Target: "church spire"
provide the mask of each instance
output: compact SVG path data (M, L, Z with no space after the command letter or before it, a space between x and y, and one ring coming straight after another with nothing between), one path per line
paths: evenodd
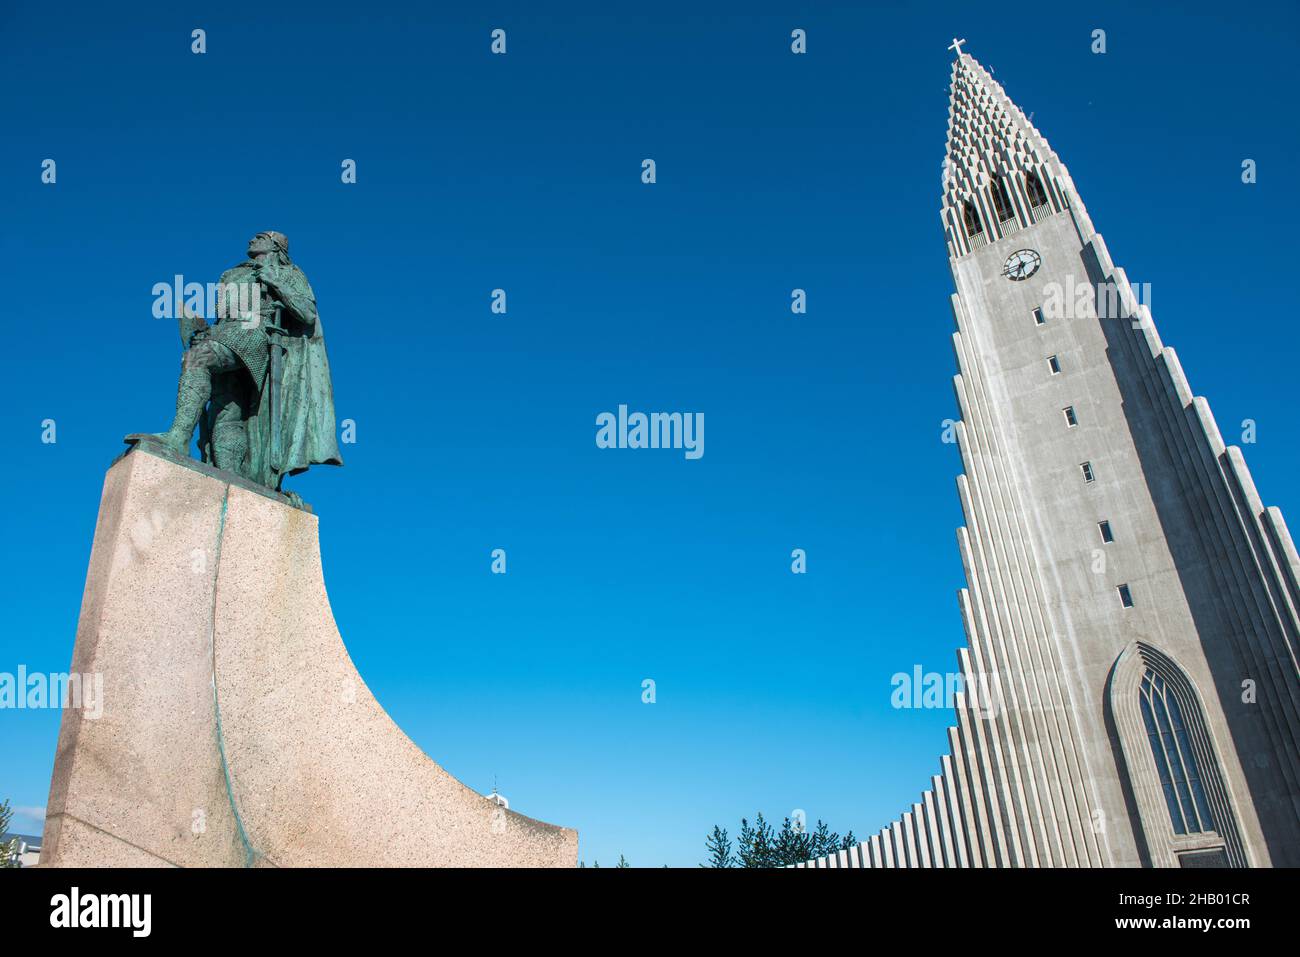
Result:
M943 167L943 197L941 214L951 258L955 259L1077 204L1067 171L1039 132L982 65L960 47L968 41L955 39L949 49L957 52L952 71L946 155Z

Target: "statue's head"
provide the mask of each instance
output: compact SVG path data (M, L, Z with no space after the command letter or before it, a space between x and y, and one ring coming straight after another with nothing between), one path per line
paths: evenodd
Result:
M275 255L283 262L288 262L288 240L284 234L274 231L261 231L249 241L248 252L250 259L258 260Z

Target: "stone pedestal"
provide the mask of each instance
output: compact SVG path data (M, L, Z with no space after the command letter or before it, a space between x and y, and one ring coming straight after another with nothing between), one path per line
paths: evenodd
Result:
M69 708L64 714L48 804L42 864L54 866L576 866L577 833L508 811L458 782L405 736L370 693L351 661L332 618L320 563L316 517L198 463L181 464L137 448L114 464L106 477L70 671L103 676L102 714Z

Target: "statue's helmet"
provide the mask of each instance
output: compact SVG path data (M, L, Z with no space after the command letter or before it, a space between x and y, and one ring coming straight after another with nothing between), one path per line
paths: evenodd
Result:
M288 239L283 233L268 230L260 232L253 237L249 244L250 250L271 252L276 249L287 257L288 253Z

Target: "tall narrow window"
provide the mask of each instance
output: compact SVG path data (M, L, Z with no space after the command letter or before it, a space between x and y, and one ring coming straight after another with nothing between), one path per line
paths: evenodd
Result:
M972 203L967 202L962 204L962 214L963 224L967 233L967 237L972 239L978 234L983 233L983 228L978 215Z
M1063 409L1062 412L1068 427L1074 428L1078 423L1074 407L1070 406Z
M1110 543L1114 541L1113 531L1108 520L1104 520L1098 524L1099 532L1103 543Z
M1036 325L1043 325L1045 322L1045 317L1041 308L1035 308L1033 311L1033 317Z
M1060 373L1061 369L1058 357L1053 355L1048 357L1047 361L1050 374L1055 375Z
M1080 465L1082 474L1086 483L1091 483L1096 479L1090 462L1085 462Z
M1117 589L1122 607L1130 609L1133 605L1133 600L1129 584L1120 584Z
M1191 747L1179 702L1160 675L1148 667L1144 674L1139 692L1141 712L1175 834L1186 834L1215 830L1214 819L1206 795L1195 754Z
M1005 184L1000 176L992 176L990 190L996 215L1000 223L1014 218L1014 211Z
M1040 180L1036 173L1032 170L1027 172L1026 177L1026 191L1031 204L1036 207L1048 203L1048 198Z

